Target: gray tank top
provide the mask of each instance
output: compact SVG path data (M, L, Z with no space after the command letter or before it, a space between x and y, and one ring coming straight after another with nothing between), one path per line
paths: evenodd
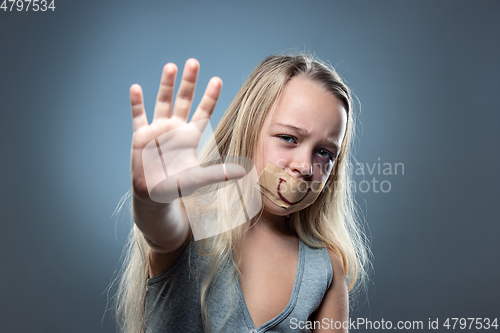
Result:
M299 252L298 267L291 297L288 304L283 311L274 318L257 328L255 327L244 300L237 274L228 267L222 267L219 276L213 283L208 308L211 332L229 332L233 333L246 332L254 333L269 332L310 332L310 330L301 330L297 327L300 322L304 323L308 318L319 306L333 279L333 271L327 248L311 248L299 239ZM207 258L198 254L197 242L192 239L179 257L165 272L148 280L146 288L145 310L146 328L146 333L182 332L203 332L203 326L201 313L200 288L203 276L206 272L203 264Z

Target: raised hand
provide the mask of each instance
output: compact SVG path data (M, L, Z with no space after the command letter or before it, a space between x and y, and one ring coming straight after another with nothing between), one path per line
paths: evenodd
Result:
M178 198L181 188L182 196L186 196L204 186L229 179L242 178L245 174L245 169L237 164L215 165L204 168L199 166L197 160L197 151L201 135L214 109L222 87L221 78L213 77L208 84L201 101L189 122L188 118L194 95L200 65L196 59L188 59L185 65L180 86L172 108L175 80L177 72L177 65L170 63L164 66L154 112L153 122L149 125L144 107L142 88L137 84L132 85L130 89L130 99L132 108L133 124L133 135L131 157L131 170L134 195L142 201L151 202L169 203Z

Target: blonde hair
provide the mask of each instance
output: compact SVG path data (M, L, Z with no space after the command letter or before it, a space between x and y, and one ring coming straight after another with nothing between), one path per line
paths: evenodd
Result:
M291 222L299 237L309 246L331 248L341 258L351 294L366 279L369 254L367 242L357 217L351 184L351 172L352 168L349 158L351 144L354 136L355 122L351 92L333 68L306 54L297 55L273 55L264 59L250 75L222 118L214 132L215 142L206 146L200 157L200 162L206 164L221 163L234 156L241 156L253 159L255 155L257 138L260 130L287 83L294 77L304 77L317 83L340 100L343 104L348 116L347 128L338 158L321 194L312 205L291 215ZM131 333L144 332L144 311L149 249L141 232L134 226L130 235L121 276L118 284L116 313L119 324L123 332ZM251 223L245 223L237 227L199 242L199 251L208 256L207 265L208 269L201 286L200 298L202 315L205 331L210 331L208 308L212 283L218 276L218 268L228 265L232 268L232 278L237 278L237 269L238 263L233 261L233 253L239 250L239 244ZM233 218L246 218L234 210L235 198L232 187L215 184L206 191L219 190L219 199L206 209L218 209L218 218L222 224ZM256 220L261 216L255 216L252 220Z

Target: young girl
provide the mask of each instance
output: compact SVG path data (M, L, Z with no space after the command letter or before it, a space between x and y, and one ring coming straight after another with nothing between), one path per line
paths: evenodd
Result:
M117 296L117 317L123 332L348 332L349 291L364 278L368 255L365 239L357 223L350 185L349 147L354 133L354 121L351 96L348 88L333 69L307 55L273 55L263 60L248 78L214 132L214 142L208 144L198 161L197 148L201 134L214 108L222 86L221 80L215 77L210 80L200 104L188 122L199 66L195 59L189 59L185 65L178 93L173 104L173 89L178 67L170 63L164 67L152 123L148 125L140 86L134 84L130 89L134 131L131 156L133 228ZM249 168L230 162L235 156L253 160L258 180L254 183L259 190L260 210L258 214L250 214L247 201L245 206L240 187L232 186L248 173ZM192 237L200 234L189 215L189 198L202 192L213 198L201 210L223 228L209 237ZM147 147L158 151L162 165L156 169L147 165ZM161 174L160 178L151 187L151 180Z

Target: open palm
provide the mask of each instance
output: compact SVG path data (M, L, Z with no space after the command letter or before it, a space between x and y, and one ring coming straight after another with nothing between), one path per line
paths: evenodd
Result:
M142 88L136 84L132 85L130 89L130 99L132 108L133 126L133 135L131 155L131 171L134 194L142 200L169 203L180 196L179 181L182 186L182 196L186 196L204 186L229 179L244 177L245 171L243 167L233 164L227 164L224 169L222 165L214 165L204 168L198 165L197 152L201 135L214 109L222 87L222 80L216 76L210 80L200 103L189 122L188 118L192 103L199 70L199 62L193 58L186 61L181 83L172 108L175 78L177 73L177 65L170 63L164 66L154 112L153 122L148 123L144 106Z

